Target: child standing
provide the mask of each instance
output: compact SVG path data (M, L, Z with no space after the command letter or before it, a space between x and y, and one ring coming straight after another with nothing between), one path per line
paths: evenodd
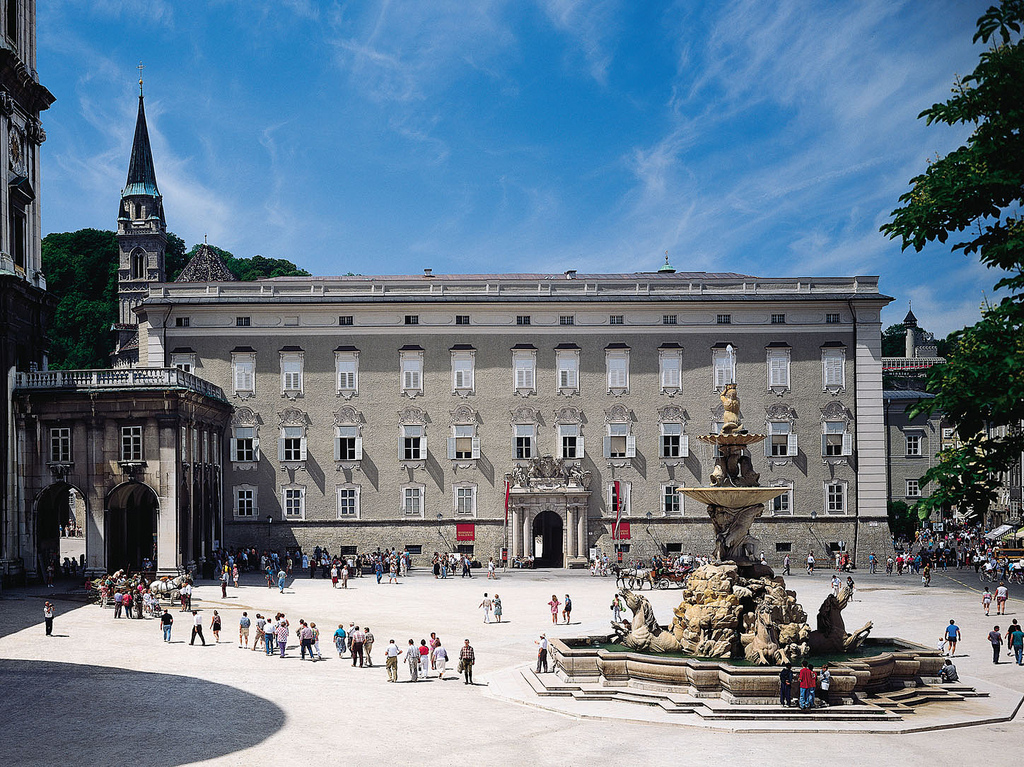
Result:
M987 585L982 595L981 602L985 612L986 617L990 614L990 607L992 600L992 595Z
M548 603L551 610L552 623L557 624L560 603L556 595L553 594L550 602Z

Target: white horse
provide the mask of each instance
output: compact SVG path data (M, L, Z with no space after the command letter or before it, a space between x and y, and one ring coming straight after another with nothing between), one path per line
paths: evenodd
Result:
M191 579L186 575L181 575L169 580L163 579L152 582L149 587L150 592L157 598L162 596L170 600L175 598L183 585Z

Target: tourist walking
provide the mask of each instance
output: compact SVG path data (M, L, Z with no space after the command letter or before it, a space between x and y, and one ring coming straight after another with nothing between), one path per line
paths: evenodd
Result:
M160 619L163 636L163 640L168 644L171 640L171 631L173 622L173 618L165 607Z
M553 594L551 600L548 604L550 608L551 612L552 623L557 625L558 619L558 615L560 603L556 595Z
M813 670L813 666L804 660L799 676L800 693L799 700L799 706L800 710L814 709L814 695L817 684L816 676Z
M310 626L306 624L304 620L300 620L300 627L297 632L300 642L300 660L304 660L308 650L311 662L316 660L313 649L313 631Z
M1024 631L1019 624L1015 620L1013 625L1008 629L1006 639L1007 645L1013 652L1017 666L1024 665Z
M621 618L621 613L624 608L624 606L619 595L617 593L612 600L610 608L613 613L613 621L616 623L620 622Z
M424 678L429 678L429 672L430 650L425 639L421 639L418 649L420 664L419 674Z
M123 607L123 596L120 591L116 591L113 598L114 609L114 613L113 615L114 619L120 618Z
M484 609L484 623L487 624L490 622L490 615L493 605L492 601L485 591L483 600L478 607Z
M995 593L997 608L997 615L1001 614L1005 615L1006 603L1008 599L1008 589L1004 582L1000 581Z
M353 641L350 648L350 654L353 668L358 664L359 668L363 666L363 650L365 638L364 632L360 630L360 626L355 626L351 636Z
M534 641L538 646L538 650L536 668L536 673L548 673L548 662L547 658L549 645L544 633L541 633L539 640Z
M346 647L346 633L343 624L339 623L337 628L333 635L335 644L339 658L343 658Z
M385 651L385 662L388 678L388 682L398 682L398 658L401 652L396 644L394 639L391 639L388 646Z
M277 578L278 582L279 593L284 593L286 575L283 570L278 572Z
M493 613L497 623L501 623L502 613L502 604L499 595L496 593L493 598Z
M490 557L488 564L488 572L487 579L497 579L495 568L495 563L493 557Z
M831 581L831 588L833 596L838 597L840 592L841 586L841 582L837 574L833 574Z
M267 622L264 628L265 652L266 656L271 656L274 651L274 644L276 637L277 618L272 620L268 618Z
M806 561L807 574L809 575L813 574L815 563L815 558L813 554L813 551L809 551Z
M220 582L221 586L222 598L227 598L227 589L229 577L226 567L222 572L220 576Z
M256 631L252 651L256 651L260 644L265 642L265 633L264 631L267 621L261 614L257 613L256 616Z
M464 684L473 684L473 680L472 675L475 662L475 653L474 648L470 645L470 641L468 638L464 640L464 645L460 653L460 666L465 678Z
M366 667L373 667L371 653L375 638L369 627L364 627L363 632L364 636L363 647L363 653Z
M945 630L945 636L949 654L952 658L954 656L957 644L961 638L961 634L960 629L953 619L950 619L949 624Z
M572 602L569 595L567 593L565 596L565 600L563 604L563 617L566 625L570 624L572 606Z
M239 569L236 563L232 567L232 574L233 586L237 589L239 585Z
M276 635L276 639L279 649L279 657L283 659L285 656L287 646L289 630L289 623L283 614L278 619L275 631Z
M250 629L251 621L247 615L247 612L243 612L239 622L239 648L246 649L248 648L249 629Z
M419 652L413 639L409 639L404 659L409 667L410 679L409 681L414 682L418 681L418 673L420 662Z
M343 562L340 566L340 572L341 584L343 589L347 589L347 585L349 577L348 566Z
M981 600L982 605L986 616L989 616L990 612L990 606L993 598L990 589L986 586L982 595Z
M999 664L999 654L1002 644L1002 636L998 625L996 625L993 630L989 632L988 637L992 647L993 657L993 664Z
M438 674L438 679L443 681L443 676L446 669L446 665L448 658L447 652L440 642L440 639L437 639L431 655L433 665Z
M192 605L193 587L191 582L186 581L181 590L182 607L182 611L192 611Z
M44 614L45 634L47 636L52 636L54 616L54 607L52 603L47 600L44 605L43 616Z
M337 588L339 577L338 567L336 563L331 569L330 574L332 584L332 588Z
M211 630L215 638L215 643L219 643L219 634L221 630L221 616L219 616L218 611L214 610L211 619Z
M829 704L829 692L831 681L831 674L828 663L824 663L821 668L821 671L818 679L821 690L821 698L823 705L828 706Z
M792 694L791 690L792 686L793 676L792 668L790 663L786 663L782 668L779 675L780 683L780 704L786 707L790 707L792 703Z
M201 639L203 647L205 644L205 640L202 629L202 621L201 617L196 610L192 610L193 621L193 625L190 643L190 645L194 645L194 641L197 635Z
M783 575L787 576L791 575L790 569L791 567L791 561L790 556L788 553L784 556L783 565Z

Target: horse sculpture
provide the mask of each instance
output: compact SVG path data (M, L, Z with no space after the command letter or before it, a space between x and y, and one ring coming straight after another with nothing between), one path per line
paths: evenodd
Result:
M869 621L855 633L851 634L846 631L841 612L848 604L852 595L849 587L843 587L838 597L832 594L828 595L817 612L817 629L807 636L811 654L820 655L851 652L862 644L872 629L873 623Z
M152 582L149 587L150 592L157 598L164 597L173 601L178 595L182 586L191 580L189 576L185 575L181 575L171 579L162 579Z
M678 638L658 624L652 607L645 597L624 588L618 591L633 614L633 621L612 622L612 626L616 633L614 640L620 642L625 646L639 651L652 652L677 652L682 648Z

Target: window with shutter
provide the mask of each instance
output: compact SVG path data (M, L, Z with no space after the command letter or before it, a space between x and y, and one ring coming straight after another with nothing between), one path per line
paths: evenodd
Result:
M301 354L295 354L289 353L281 355L282 390L288 392L298 392L302 390L302 365L303 359Z
M361 456L358 456L357 446L360 442L358 426L336 426L335 453L335 461L353 461L360 460Z
M531 425L515 425L513 428L514 433L513 438L513 459L522 460L533 458L535 454L534 446L535 434L535 426Z
M236 393L254 393L254 371L255 363L253 355L233 355L232 365L233 367L233 379L234 389Z
M579 426L575 424L562 424L558 426L559 434L558 457L564 459L577 459L582 457L582 452L580 446Z
M473 388L474 359L472 353L468 352L452 352L452 361L453 387L454 391L471 391Z
M789 439L792 429L790 423L774 421L768 423L769 431L769 438L765 443L765 455L773 457L790 457L789 444Z
M449 440L449 458L463 460L472 459L478 456L478 448L474 456L475 428L473 425L453 425L453 435Z
M841 421L828 421L823 424L822 447L822 455L828 457L840 457L852 454L852 441L848 442L848 435L846 429L846 423ZM851 449L850 452L846 452L848 443Z
M790 386L790 349L773 349L768 351L768 387L774 389L788 389Z
M719 349L713 349L713 364L714 386L717 389L722 389L728 384L735 382L735 371L734 358L728 354L727 349Z
M339 392L353 393L357 391L358 356L353 352L336 352L337 388Z
M613 423L608 425L608 435L606 439L605 452L606 457L611 458L618 458L635 457L629 455L629 442L632 437L629 433L629 424L623 423ZM634 456L635 454L635 439L633 445Z
M306 441L303 427L288 426L282 427L279 451L279 460L287 462L301 462L306 460Z
M661 458L677 458L681 457L681 450L683 431L683 426L679 423L663 423L661 426Z
M423 426L413 425L407 425L402 427L402 443L400 456L402 460L421 460L425 459L424 430Z
M825 389L830 389L837 390L845 388L845 353L840 349L827 349L822 351L823 381L823 385Z
M515 389L522 391L532 391L535 387L535 358L532 352L516 352L514 358L514 383Z
M563 391L568 390L578 390L578 352L574 350L561 350L556 352L556 365L558 373L558 388Z
M402 352L401 369L402 378L401 383L403 393L410 394L415 394L422 393L423 387L422 373L423 369L423 360L420 352Z
M628 389L628 367L629 359L627 353L619 352L609 352L606 359L607 375L607 381L609 390L624 390Z
M660 360L661 372L660 370L661 388L664 390L676 390L680 388L681 383L681 355L677 352L666 352L661 355Z
M231 460L234 462L249 463L255 461L255 427L234 427L231 443Z

